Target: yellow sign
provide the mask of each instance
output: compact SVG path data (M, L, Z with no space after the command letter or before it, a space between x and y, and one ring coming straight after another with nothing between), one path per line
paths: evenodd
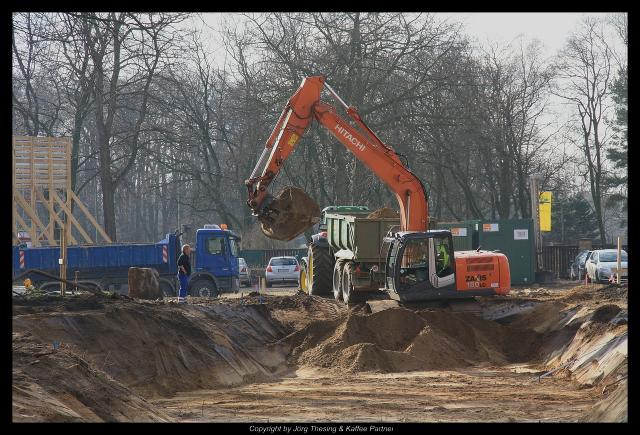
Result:
M551 210L552 192L540 192L539 206L540 226L540 231L549 232L551 231Z
M546 191L542 192L540 192L539 201L539 203L551 203L552 199L552 192Z

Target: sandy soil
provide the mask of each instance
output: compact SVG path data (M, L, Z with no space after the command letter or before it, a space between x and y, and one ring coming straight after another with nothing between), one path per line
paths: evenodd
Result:
M14 299L13 313L13 418L17 421L521 421L624 421L627 417L627 328L626 324L627 290L597 285L583 286L563 282L544 288L518 288L506 297L481 300L481 316L438 309L399 307L368 315L360 304L349 308L330 299L296 293L294 288L276 287L264 295L227 295L217 300L191 299L186 306L167 301L143 301L86 295L67 298Z
M546 378L540 381L524 367L495 367L447 371L388 373L337 374L329 370L302 369L276 383L253 384L228 389L196 391L178 394L175 398L155 400L154 404L179 421L259 422L299 421L362 422L384 421L389 422L531 421L581 421L583 413L590 409L597 400L598 392L593 388L584 388L566 379Z

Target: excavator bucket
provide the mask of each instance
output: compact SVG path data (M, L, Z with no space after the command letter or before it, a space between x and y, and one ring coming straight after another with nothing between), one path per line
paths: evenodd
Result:
M258 218L261 223L261 230L267 237L278 240L285 241L291 240L315 224L320 221L321 211L319 205L308 195L301 189L294 187L286 187L266 206L263 212Z

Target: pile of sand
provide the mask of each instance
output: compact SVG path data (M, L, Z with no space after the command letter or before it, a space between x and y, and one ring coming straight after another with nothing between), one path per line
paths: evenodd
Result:
M383 207L372 212L366 217L370 219L389 218L394 218L399 219L400 215L397 211L391 208L387 207Z
M270 316L275 320L281 324L288 334L302 328L311 322L319 320L335 319L344 315L349 310L342 304L338 304L334 299L330 299L317 296L308 295L304 293L299 293L293 296L283 297L266 295L249 298L244 298L244 303L252 303L261 302L268 308Z
M446 369L467 366L481 362L499 364L529 360L540 345L540 335L534 332L500 325L469 314L438 311L413 311L400 307L367 315L351 311L346 319L313 322L303 329L292 334L281 341L290 345L292 362L302 366L339 368L351 372L362 371L399 372L417 370Z

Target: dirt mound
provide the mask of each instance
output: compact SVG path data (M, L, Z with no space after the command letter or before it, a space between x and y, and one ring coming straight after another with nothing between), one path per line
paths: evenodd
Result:
M391 208L387 207L383 207L372 212L366 217L370 219L389 218L394 218L399 219L400 215L397 211Z
M612 392L607 395L607 397L598 402L585 416L585 421L590 422L628 422L628 382L625 380Z
M618 304L626 305L628 298L628 287L624 286L607 285L599 284L590 284L586 285L579 285L564 293L560 299L561 300L566 303L593 303L606 301L614 302Z
M54 350L52 345L46 345L36 342L31 335L27 333L13 333L13 421L22 421L73 422L77 421L104 422L124 421L153 422L171 421L171 418L123 385L96 368L64 345Z
M287 334L303 328L311 322L317 320L321 320L334 319L344 315L348 310L343 304L338 303L333 299L329 299L317 296L313 296L303 293L298 293L294 295L285 297L269 295L262 295L258 294L234 300L228 300L228 304L238 304L242 305L253 304L260 304L265 306L268 310L271 317L282 325Z
M397 372L419 370L446 369L466 366L480 362L498 363L524 361L532 355L540 344L539 334L502 325L468 314L439 311L413 311L400 307L366 315L350 311L346 319L312 322L303 329L281 340L290 346L292 362L303 366L341 368L347 371L370 371Z
M51 312L40 314L28 314L13 316L13 331L30 331L37 340L44 343L59 341L110 376L143 396L170 395L177 391L211 388L271 378L273 370L282 364L284 358L265 346L285 335L285 331L280 324L272 319L265 305L231 306L222 303L180 306L176 304L138 303L131 301L116 301L112 304L104 303L103 309L80 312Z

